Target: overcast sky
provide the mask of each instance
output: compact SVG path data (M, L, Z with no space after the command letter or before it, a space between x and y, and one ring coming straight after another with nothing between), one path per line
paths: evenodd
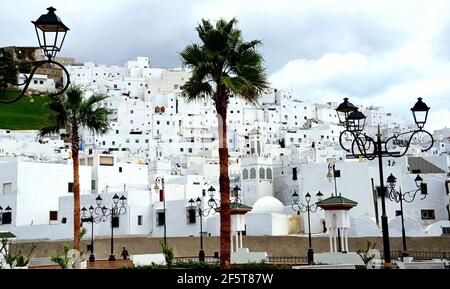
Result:
M338 101L347 95L354 104L380 105L391 111L412 119L409 109L414 104L417 97L422 97L431 108L429 129L450 126L450 1L409 1L356 0L352 1L292 0L207 0L173 0L157 1L131 0L47 1L25 0L0 1L0 46L17 45L29 46L37 45L34 29L30 21L35 20L50 6L57 8L56 13L70 29L61 55L75 58L80 61L93 61L97 63L122 65L126 60L139 56L149 56L154 67L180 67L179 51L190 42L198 42L194 28L201 18L213 19L237 17L245 39L263 39L262 51L270 79L274 87L291 90L298 98L313 102Z

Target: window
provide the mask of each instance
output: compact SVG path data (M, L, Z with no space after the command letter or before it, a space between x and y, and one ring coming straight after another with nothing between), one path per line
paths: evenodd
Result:
M251 168L250 171L250 179L252 179L256 178L256 169L255 168Z
M11 224L12 222L12 213L10 212L3 212L2 215L2 224Z
M434 220L435 218L435 211L431 209L432 210L428 210L429 209L425 210L421 210L421 216L422 220Z
M91 180L91 190L95 190L96 186L96 180Z
M10 194L12 191L12 183L3 183L3 187L2 194Z
M69 193L73 193L73 182L69 182L68 185L68 191Z
M269 168L267 168L266 173L266 178L268 179L272 179L272 170Z
M43 82L45 81L41 80L39 82L41 85L45 83Z
M61 220L62 225L63 224L66 224L67 222L67 218L65 217L64 216Z
M401 210L396 210L395 213L396 218L397 216L401 216Z
M259 178L261 179L265 179L265 172L264 168L261 167L259 170Z
M52 221L57 221L58 217L57 219L58 212L56 211L50 211L49 214L49 220Z
M243 179L248 179L248 170L246 169L244 169L242 175L243 175Z
M119 167L119 173L122 173L123 170L122 167Z
M293 180L297 180L297 167L293 167L292 169L293 173Z
M138 215L138 221L137 222L138 226L141 226L143 222L141 221L143 220L142 215Z
M187 212L187 224L195 224L196 222L196 213L195 209L188 209Z
M116 216L112 218L112 227L114 228L118 228L119 226L119 218L120 217Z
M450 236L450 227L442 227L442 236Z
M161 212L157 212L157 226L164 226L165 222L165 215L164 211L159 211Z

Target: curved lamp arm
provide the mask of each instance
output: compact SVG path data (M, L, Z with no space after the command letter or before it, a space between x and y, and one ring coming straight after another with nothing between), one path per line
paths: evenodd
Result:
M69 73L65 67L60 63L50 59L45 60L28 62L19 63L22 64L33 64L34 67L28 77L25 74L25 82L17 84L19 86L24 85L19 95L13 99L9 99L5 98L7 85L6 84L0 92L0 103L10 104L16 102L24 96L38 68L45 64L53 64L60 67L64 72L67 78L67 82L60 92L53 93L48 96L54 96L62 94L66 91L70 84L70 77ZM4 69L12 66L2 66L0 69ZM19 65L18 64L14 64L13 66ZM7 82L4 79L3 82Z
M392 157L400 157L404 156L407 152L409 148L414 136L419 133L423 133L427 134L430 138L431 139L430 144L426 149L422 149L422 153L423 152L427 151L433 147L434 140L432 134L427 131L422 129L418 129L418 130L411 131L392 136L392 137L388 138L384 144L385 150L387 154ZM399 154L394 154L394 152L389 151L389 144L391 143L399 147L404 148L403 152ZM399 137L407 134L411 134L409 138L406 142L399 141Z

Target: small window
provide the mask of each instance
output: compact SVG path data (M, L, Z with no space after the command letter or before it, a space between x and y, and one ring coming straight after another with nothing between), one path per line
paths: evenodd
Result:
M58 217L57 219L58 212L56 211L50 211L49 214L49 220L52 221L57 221Z
M96 180L91 180L91 190L95 190L96 188Z
M298 179L297 176L297 167L294 167L292 168L293 172L293 180L297 180Z
M450 236L450 227L442 227L442 236Z
M12 222L12 213L10 212L5 212L3 213L2 214L2 224L11 224Z
M243 173L243 179L248 179L248 170L246 169L244 169L242 175Z
M119 167L119 173L122 173L123 169L122 171L122 167Z
M66 224L67 222L67 218L65 217L64 216L61 220L62 225L63 224Z
M10 194L12 191L12 183L8 182L10 183L3 183L3 189L2 194Z
M69 193L73 193L73 182L69 182L68 185L68 191Z
M395 213L396 218L397 216L401 216L401 210L396 210Z
M142 215L138 215L138 221L137 222L138 226L141 226L143 222L143 220Z
M159 212L157 212L157 226L164 226L165 222L165 212L163 211Z
M421 216L422 220L434 220L435 218L435 211L433 210L421 210Z
M255 179L256 177L256 169L255 168L251 168L250 171L250 179Z
M187 212L187 224L195 224L196 222L196 213L195 209L188 209Z
M261 179L265 179L265 169L261 167L259 170L259 178Z

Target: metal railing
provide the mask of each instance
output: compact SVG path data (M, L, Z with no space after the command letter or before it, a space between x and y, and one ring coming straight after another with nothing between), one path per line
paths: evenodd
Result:
M442 252L422 251L408 251L408 255L417 261L423 260L442 259L450 259L450 252ZM400 259L402 256L402 251L391 251L391 258L396 258Z
M266 261L265 262L265 263L270 264L290 264L288 265L306 264L307 262L307 257L305 256L268 256ZM196 262L199 260L198 256L194 256L196 257L174 257L175 262L176 261L187 262L191 261ZM219 259L212 256L206 256L205 258L205 262L208 263L215 263L220 261Z
M195 257L174 257L174 261L177 262L177 261L184 262L197 262L199 261L199 257L197 256L193 256ZM217 263L220 261L219 259L212 256L205 256L205 262L210 264Z
M267 258L267 263L274 264L295 264L293 265L299 264L303 264L307 263L307 257L305 256L270 256L268 257Z

